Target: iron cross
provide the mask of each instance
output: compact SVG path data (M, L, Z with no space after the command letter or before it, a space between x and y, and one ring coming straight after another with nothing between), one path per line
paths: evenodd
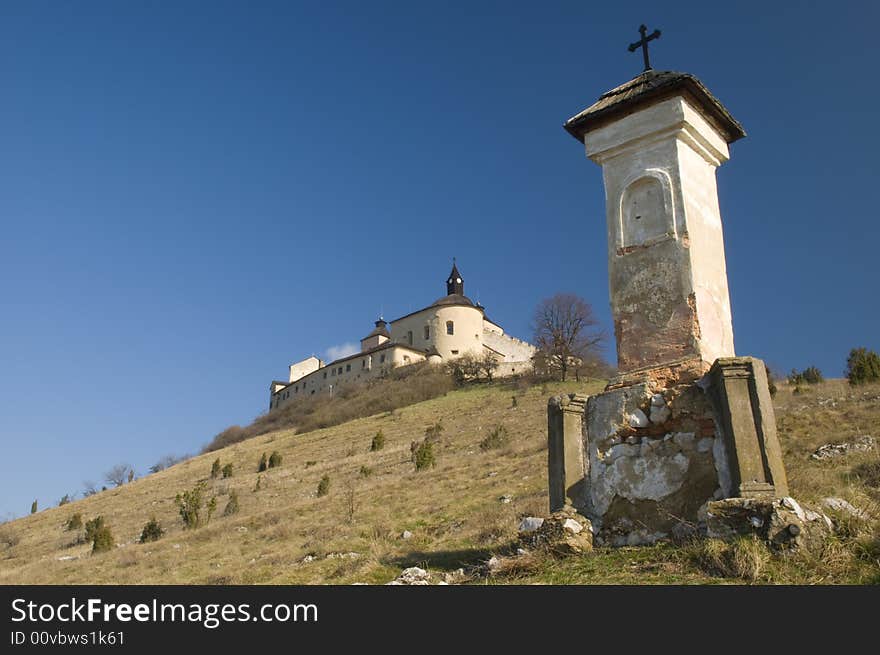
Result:
M641 39L638 41L629 45L628 50L633 53L637 48L641 47L643 49L644 67L645 65L644 72L652 69L649 60L648 47L648 43L652 40L659 38L661 34L660 30L655 29L652 34L646 36L647 28L643 23L639 28Z

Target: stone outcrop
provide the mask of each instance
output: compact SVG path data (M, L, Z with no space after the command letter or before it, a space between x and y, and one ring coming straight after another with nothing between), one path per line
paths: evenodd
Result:
M568 509L553 513L550 517L526 523L527 519L520 524L520 535L519 540L522 547L529 549L542 549L561 554L583 554L591 551L593 544L593 530L590 521L579 515L569 507Z
M812 459L820 461L834 458L846 455L852 452L868 452L874 450L875 446L875 441L873 437L869 435L861 435L852 442L832 443L825 444L819 447L811 456Z

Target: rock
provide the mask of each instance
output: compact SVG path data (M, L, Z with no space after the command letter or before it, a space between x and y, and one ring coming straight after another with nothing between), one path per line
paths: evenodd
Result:
M538 517L525 517L520 523L518 529L520 533L527 533L537 531L543 524L545 519Z
M490 574L491 573L499 569L501 565L501 560L496 556L492 556L486 564L486 568Z
M571 509L567 508L553 514L542 522L538 529L520 534L520 540L521 546L527 549L543 549L562 554L579 554L590 552L593 546L593 535L592 526L589 520L579 515Z
M236 531L240 533L244 533L248 532L248 528L245 526L238 526L236 529Z
M583 530L583 526L577 521L571 518L566 518L563 523L563 529L567 530L575 534L579 534Z
M657 393L652 396L651 401L651 407L666 407L666 402L663 394Z
M629 425L634 428L641 428L648 427L649 421L646 415L642 410L637 408L631 413L629 420Z
M674 434L673 440L679 447L688 449L693 447L695 440L695 434L691 432L679 432Z
M430 574L425 570L418 567L409 567L411 568L404 569L396 579L388 584L391 585L426 585L430 584Z
M526 549L520 547L518 548L517 549L516 554L519 556L523 556L529 553Z
M652 405L650 412L650 421L655 424L661 424L666 422L671 416L671 410L665 405L657 407Z
M466 578L465 572L463 568L459 568L454 571L445 573L443 576L443 581L447 584L457 584L463 582Z
M639 438L635 436L630 436L626 438L626 444L631 445L635 445L639 444Z
M405 540L409 540L413 537L413 533L409 530L405 530L401 535L401 539Z
M68 561L80 559L76 556L65 555L67 556L61 556L57 558L57 561Z
M507 504L511 502L512 502L512 496L508 495L505 494L500 497L499 500L502 504Z
M777 551L789 551L804 550L818 552L831 532L829 525L824 516L811 510L805 511L794 498L786 497L782 499L748 498L729 498L709 503L706 522L708 537L728 540L745 535L756 535Z
M852 442L830 443L820 446L810 457L815 460L825 460L845 455L851 452L866 452L875 449L875 441L873 437L869 435L861 435Z
M835 512L844 513L856 518L866 520L870 518L869 514L863 510L857 508L843 498L833 497L828 497L821 500L821 504L826 508Z

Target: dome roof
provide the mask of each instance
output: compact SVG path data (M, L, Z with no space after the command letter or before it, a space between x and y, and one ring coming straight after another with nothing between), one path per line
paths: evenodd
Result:
M434 301L429 307L449 305L456 305L475 306L472 300L463 295L454 293L453 294L449 294Z

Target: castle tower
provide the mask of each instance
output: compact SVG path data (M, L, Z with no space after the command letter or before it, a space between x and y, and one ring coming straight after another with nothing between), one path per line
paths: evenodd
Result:
M729 158L728 144L746 135L743 128L705 86L691 74L648 70L601 96L597 102L565 122L565 129L585 146L587 157L602 166L606 199L610 299L614 321L619 370L624 374L648 368L671 367L681 379L702 375L717 358L735 356L722 227L714 170Z
M457 294L464 296L463 278L458 270L454 259L453 261L453 266L451 271L447 280L447 295Z

